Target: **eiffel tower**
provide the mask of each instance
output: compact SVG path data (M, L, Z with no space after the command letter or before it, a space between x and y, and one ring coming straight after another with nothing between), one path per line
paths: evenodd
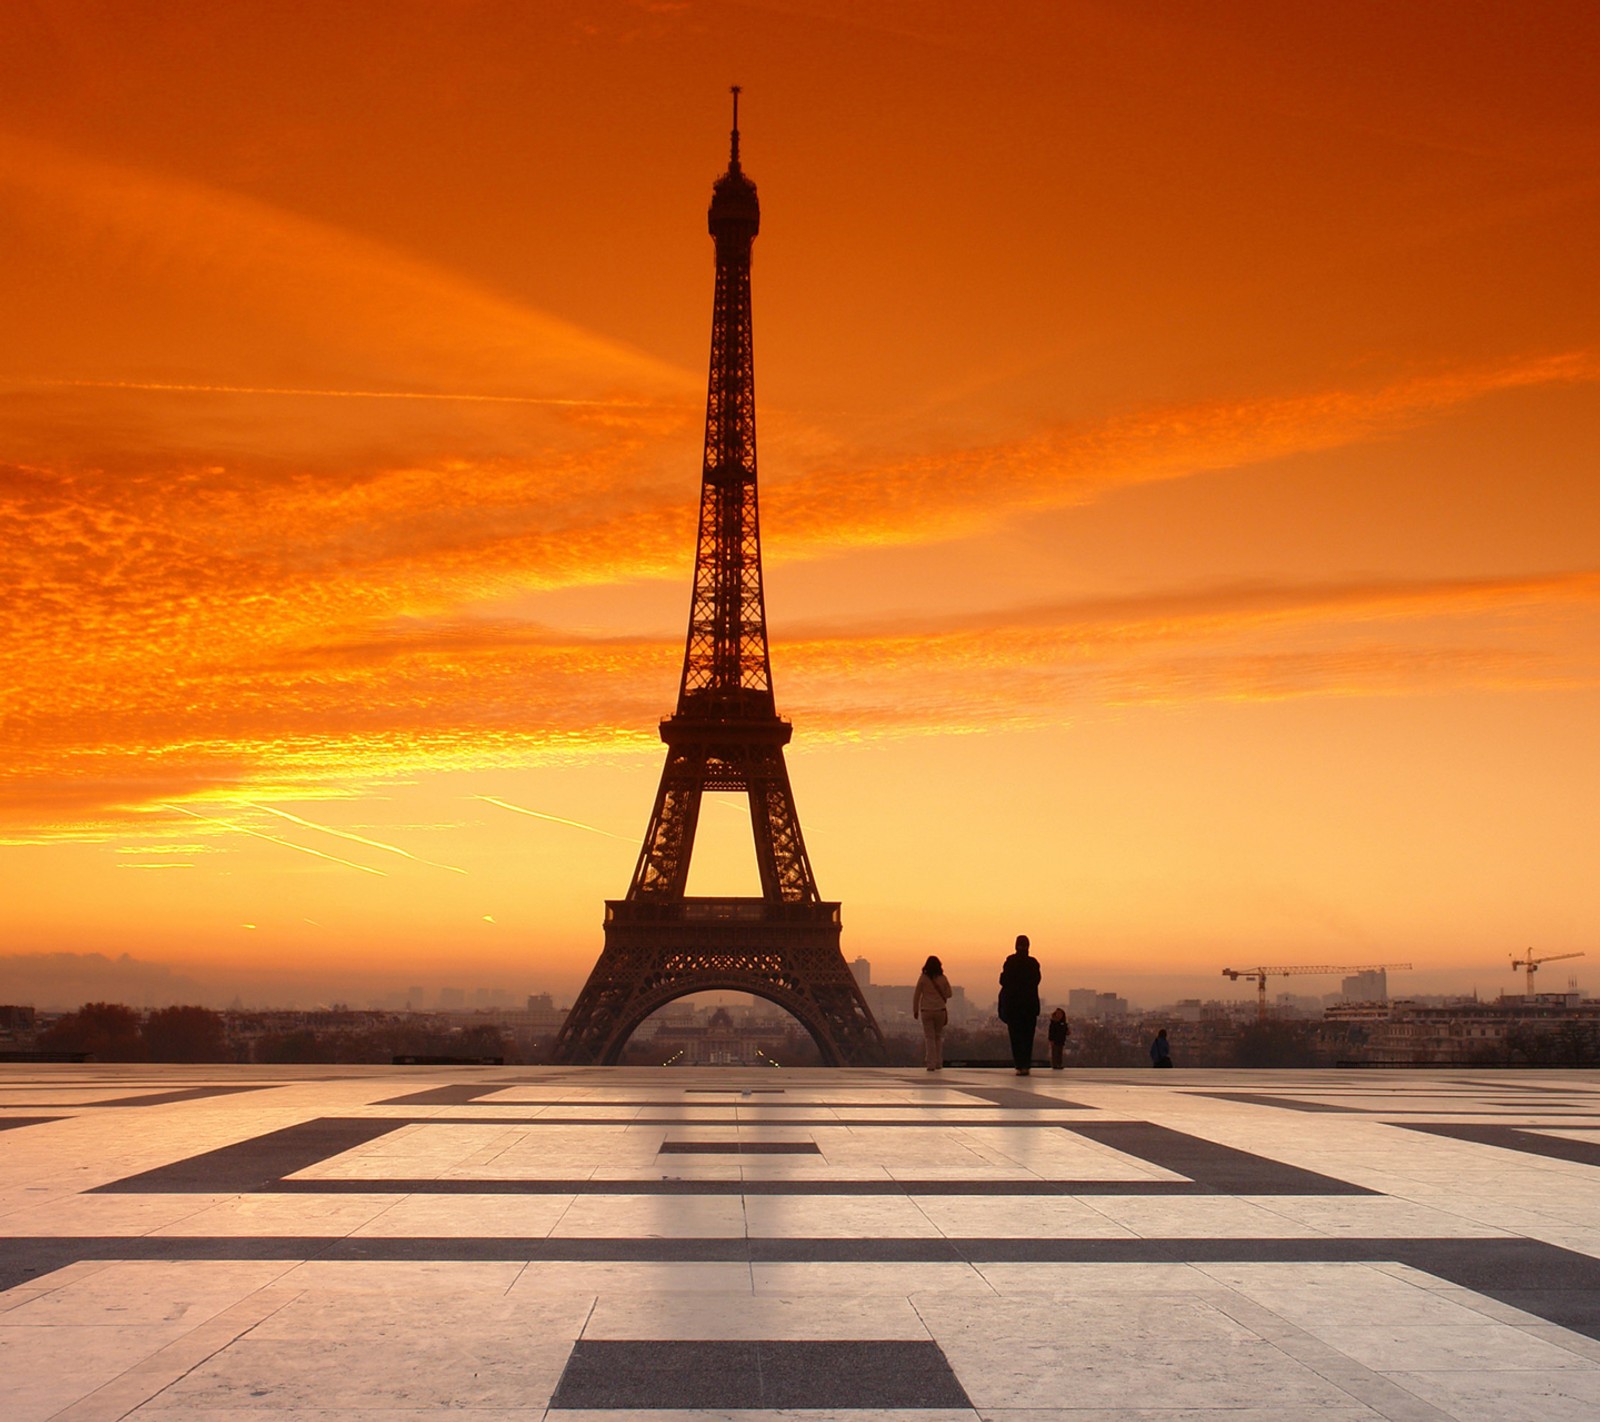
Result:
M716 274L697 552L685 656L675 712L659 725L667 754L651 818L627 896L605 904L604 948L555 1043L552 1060L561 1064L615 1064L631 1034L656 1010L678 997L710 989L752 993L786 1010L808 1030L826 1064L875 1064L884 1061L884 1039L840 950L840 904L821 899L805 847L783 753L793 729L775 710L766 627L759 537L750 268L760 216L756 188L740 167L738 89L734 88L730 165L714 185L708 221L715 244ZM760 897L688 897L685 892L700 808L707 792L743 792L748 801L762 893Z

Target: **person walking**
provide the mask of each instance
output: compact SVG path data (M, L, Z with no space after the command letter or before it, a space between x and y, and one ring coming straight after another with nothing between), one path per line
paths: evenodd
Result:
M1013 954L1005 960L999 979L998 1016L1007 1024L1016 1075L1030 1075L1034 1036L1040 1010L1039 987L1041 974L1039 964L1030 955L1030 941L1026 935L1017 935Z
M1150 1045L1149 1052L1152 1066L1158 1068L1172 1068L1172 1062L1169 1043L1166 1029L1161 1027Z
M926 1070L936 1072L942 1070L942 1039L948 1020L948 1003L952 990L938 957L930 954L914 989L912 1011L913 1019L920 1018L923 1026Z
M1058 1006L1053 1011L1050 1017L1047 1030L1050 1058L1050 1065L1053 1070L1062 1070L1064 1066L1064 1052L1067 1039L1070 1034L1070 1029L1064 1009Z

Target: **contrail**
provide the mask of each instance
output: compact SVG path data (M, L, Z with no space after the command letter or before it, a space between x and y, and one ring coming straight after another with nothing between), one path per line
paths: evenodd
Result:
M514 812L543 820L566 825L607 837L620 839L624 837L584 823L527 809L490 796L479 795L471 798L479 799Z
M28 382L33 384L101 389L119 389L177 393L194 393L447 402L498 403L571 407L623 408L688 408L659 402L437 392L350 390L284 387L251 387L189 383L81 380L75 379L39 379Z
M281 846L381 877L387 877L387 872L350 861L233 823L197 813L180 806L168 804L164 807L200 820L253 836Z
M305 827L396 854L419 863L462 874L468 873L464 869L424 859L398 847L307 820L289 812L253 802L240 802L254 809L280 817Z

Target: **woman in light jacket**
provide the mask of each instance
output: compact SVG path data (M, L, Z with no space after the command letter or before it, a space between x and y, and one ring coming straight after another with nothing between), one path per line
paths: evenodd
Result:
M921 1019L924 1033L926 1071L935 1072L942 1068L942 1038L948 1019L947 1003L952 991L938 956L929 955L914 990L912 1017Z

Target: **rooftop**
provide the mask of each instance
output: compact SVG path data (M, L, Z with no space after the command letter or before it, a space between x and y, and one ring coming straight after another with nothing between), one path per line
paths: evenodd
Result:
M780 1408L858 1419L1110 1422L1593 1419L1600 1398L1600 1077L1575 1071L1035 1072L880 1070L121 1067L23 1064L0 1067L0 1372L6 1421L399 1422L445 1408L462 1422L615 1417L773 1417Z

